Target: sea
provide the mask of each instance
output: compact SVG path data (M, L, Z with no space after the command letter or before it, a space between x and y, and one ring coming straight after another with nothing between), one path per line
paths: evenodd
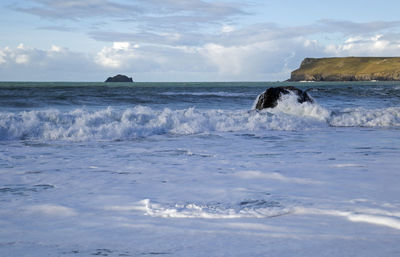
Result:
M254 256L400 256L400 82L305 82L143 83L78 83L0 82L0 256L55 256L77 257L84 256ZM315 102L299 104L293 94L285 95L274 109L254 110L255 101L268 87L292 85L308 92Z

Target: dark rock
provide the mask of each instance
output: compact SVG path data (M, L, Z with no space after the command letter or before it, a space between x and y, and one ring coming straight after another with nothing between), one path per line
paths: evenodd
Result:
M128 77L124 75L119 74L117 75L116 76L107 78L108 79L104 82L133 82L132 78L130 77Z
M313 102L312 98L308 95L307 90L303 91L299 89L292 86L285 86L283 87L273 87L269 88L263 93L259 95L256 106L255 108L259 110L266 108L273 108L277 106L278 102L282 95L284 95L288 94L292 92L297 95L297 99L299 103L308 102Z

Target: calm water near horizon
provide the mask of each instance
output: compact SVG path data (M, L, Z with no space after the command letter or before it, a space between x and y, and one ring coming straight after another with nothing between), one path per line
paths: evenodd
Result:
M257 82L189 83L134 83L0 82L0 256L134 256L153 255L186 256L400 256L400 168L400 82L351 82L327 83ZM257 96L270 86L292 85L309 91L316 103L296 103L294 96L288 95L273 109L259 111L252 109Z

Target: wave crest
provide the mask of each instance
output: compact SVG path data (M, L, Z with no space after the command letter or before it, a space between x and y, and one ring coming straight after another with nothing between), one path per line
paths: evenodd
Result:
M237 110L238 111L214 109L210 110L199 110L192 108L177 110L172 110L168 108L157 110L143 106L138 106L122 110L116 110L111 107L95 111L79 109L68 112L62 112L57 110L26 111L18 113L0 113L0 140L42 139L47 140L118 140L131 139L162 134L168 134L187 135L200 133L221 132L279 130L299 130L321 126L320 122L311 119L307 119L285 115L275 115L268 112L264 112Z
M300 103L298 101L298 96L292 92L282 96L277 106L269 111L273 113L284 113L295 116L302 117L306 117L311 118L322 121L327 121L331 115L331 112L323 107L315 103L306 102Z
M143 106L139 106L122 110L107 108L94 111L79 109L67 112L56 110L25 111L16 113L6 112L0 112L0 140L68 140L75 141L98 140L126 140L164 134L184 135L219 132L253 132L271 130L305 130L325 128L329 126L385 127L400 126L400 107L393 107L385 109L370 110L362 109L349 109L333 114L317 104L306 103L300 104L288 98L273 109L259 111L253 110L221 110L217 109L205 110L200 110L193 108L174 110L167 108L158 110Z
M377 109L369 110L364 108L346 109L339 113L334 115L330 118L329 123L331 126L352 127L400 127L400 107L388 107L390 108Z

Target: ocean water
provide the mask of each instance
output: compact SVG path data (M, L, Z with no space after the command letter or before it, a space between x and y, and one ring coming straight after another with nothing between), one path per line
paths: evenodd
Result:
M131 85L96 83L4 83L0 84L0 256L135 256L156 255L179 256L400 256L400 83L383 82L301 83L135 83ZM297 103L292 95L285 96L275 109L258 111L253 108L257 96L270 86L290 85L309 90L316 103Z

